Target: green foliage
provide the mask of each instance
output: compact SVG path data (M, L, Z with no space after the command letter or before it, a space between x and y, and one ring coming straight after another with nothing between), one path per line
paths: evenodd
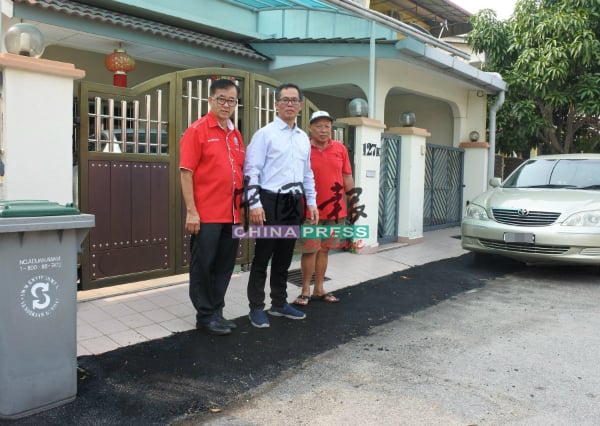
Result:
M466 36L475 53L486 53L485 71L499 72L508 85L505 103L497 114L497 146L502 152L523 151L536 146L541 148L543 152L600 152L600 0L518 0L513 16L505 21L498 20L492 10L482 10L472 18L473 30Z

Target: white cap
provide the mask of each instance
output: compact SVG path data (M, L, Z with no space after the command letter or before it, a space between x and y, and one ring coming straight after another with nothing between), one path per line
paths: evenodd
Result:
M334 120L329 114L327 111L316 111L311 115L309 123L312 124L313 121L318 120L316 119L324 118L328 119L333 122Z

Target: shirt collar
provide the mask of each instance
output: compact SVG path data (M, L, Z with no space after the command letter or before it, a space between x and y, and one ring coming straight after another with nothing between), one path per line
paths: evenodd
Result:
M333 141L330 137L324 147L322 147L313 143L313 139L311 138L310 137L311 147L320 151L322 151L321 152L330 147Z
M220 127L220 125L216 118L216 117L212 111L209 111L208 115L207 116L208 123L210 127ZM232 120L228 118L227 122L227 126L228 130L234 130L234 126Z
M275 116L274 122L277 123L278 126L281 130L288 129L290 128L287 123L282 120L279 116ZM294 127L290 129L294 132L299 132L300 130L297 124L295 123Z

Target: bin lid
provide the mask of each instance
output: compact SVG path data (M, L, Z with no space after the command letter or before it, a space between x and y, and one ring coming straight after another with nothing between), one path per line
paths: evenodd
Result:
M52 216L77 215L81 212L71 205L63 205L45 200L12 200L10 201L0 201L0 217L29 217Z

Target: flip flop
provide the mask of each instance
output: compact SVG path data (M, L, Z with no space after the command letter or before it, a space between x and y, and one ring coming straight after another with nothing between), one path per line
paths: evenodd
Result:
M294 303L294 304L302 306L304 306L308 305L308 304L311 299L308 295L302 295L302 294L298 296Z
M340 300L331 293L325 293L327 294L319 295L312 295L311 298L312 300L321 301L329 303L336 303Z

